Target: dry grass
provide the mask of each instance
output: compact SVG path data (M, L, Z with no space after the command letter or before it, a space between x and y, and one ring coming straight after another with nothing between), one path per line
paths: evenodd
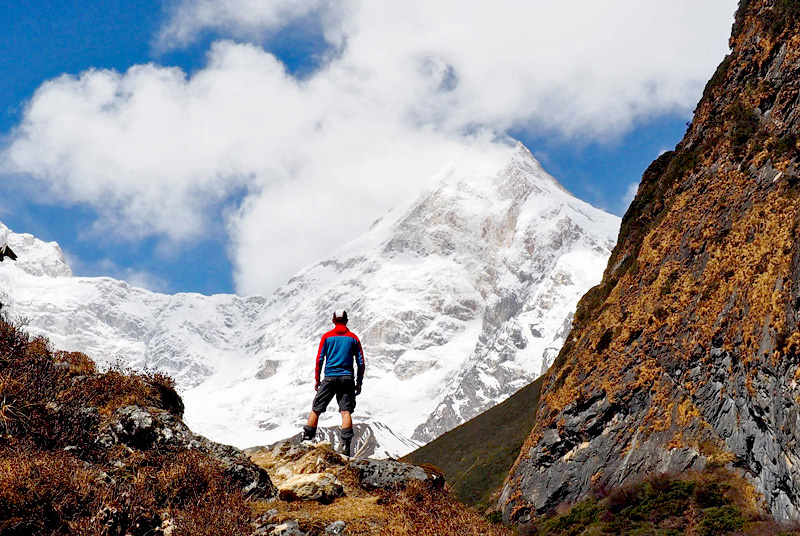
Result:
M469 535L510 536L511 532L508 527L489 523L475 511L466 508L452 498L449 494L439 491L423 489L422 485L416 484L391 495L388 507L395 516L396 521L389 526L384 534L388 536L398 536L410 534L417 534L423 536L448 535Z
M356 536L379 535L393 536L416 534L424 536L473 535L512 536L508 527L489 524L483 516L454 499L449 490L439 490L426 483L415 483L403 489L388 491L367 491L361 488L357 470L346 464L341 456L333 451L328 443L319 443L315 449L290 451L279 447L251 454L251 459L269 471L278 485L294 474L325 472L333 474L344 488L345 495L326 505L310 502L291 502L277 501L257 504L254 509L259 515L273 509L278 511L272 522L280 523L297 519L302 530L312 534L324 534L324 528L334 521L345 521L348 535Z
M78 526L85 525L100 506L100 500L94 489L95 472L87 469L75 459L64 453L39 452L33 457L29 451L21 451L5 445L0 452L0 535L70 534Z
M297 520L302 530L315 534L323 534L326 526L337 520L345 521L348 533L353 536L404 536L412 534L420 536L510 536L514 533L506 526L489 523L483 516L454 499L449 492L434 490L424 483L416 483L397 491L368 493L345 483L346 496L338 499L328 505L314 503L284 502L260 503L255 510L260 513L273 509L277 510L276 522Z
M53 352L45 338L32 338L0 315L0 536L17 536L92 534L124 534L143 536L168 525L172 526L174 535L199 535L246 534L250 532L253 515L241 493L229 480L218 462L196 451L164 453L128 449L120 445L106 451L94 442L100 427L116 408L131 404L162 408L180 417L183 406L170 378L160 374L137 375L119 368L99 374L91 360L82 353Z

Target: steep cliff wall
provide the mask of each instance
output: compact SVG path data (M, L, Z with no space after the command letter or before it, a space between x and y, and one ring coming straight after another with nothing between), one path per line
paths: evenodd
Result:
M798 143L800 124L800 3L795 0L742 0L731 37L732 50L708 84L684 139L675 150L658 158L645 173L636 198L623 220L619 241L600 284L581 299L569 339L546 377L534 428L506 482L501 501L505 518L521 523L564 502L578 499L595 486L611 487L632 482L655 472L677 472L721 464L741 472L751 484L753 495L779 519L800 519L800 311L800 177Z

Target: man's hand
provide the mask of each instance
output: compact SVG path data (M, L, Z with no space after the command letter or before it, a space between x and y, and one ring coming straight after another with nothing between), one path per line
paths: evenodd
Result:
M356 386L355 391L356 396L360 395L362 388L362 387L360 384Z
M320 384L319 380L315 381L315 385L314 387L315 391L318 391Z

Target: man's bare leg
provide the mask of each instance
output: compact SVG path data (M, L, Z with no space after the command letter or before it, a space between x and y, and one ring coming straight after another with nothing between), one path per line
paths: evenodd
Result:
M344 429L348 428L352 428L352 420L351 413L348 411L341 411L342 423L341 427Z
M317 427L319 415L315 412L312 410L309 415L308 419L307 420L307 424L308 426L316 428Z
M341 411L342 420L341 433L342 446L341 453L349 457L351 454L351 442L354 435L352 425L352 419L350 411Z

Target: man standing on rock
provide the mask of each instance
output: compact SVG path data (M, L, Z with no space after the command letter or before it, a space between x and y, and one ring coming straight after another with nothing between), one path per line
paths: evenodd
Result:
M341 433L342 446L341 452L347 456L351 456L351 443L353 436L352 419L351 415L356 405L356 396L360 394L365 366L362 347L358 337L347 328L347 311L337 309L333 314L334 328L322 336L316 358L315 379L316 395L306 424L303 428L302 440L311 440L315 437L319 415L324 412L335 394L342 418ZM324 380L320 381L320 374L324 361ZM357 366L357 375L354 374L354 361Z

